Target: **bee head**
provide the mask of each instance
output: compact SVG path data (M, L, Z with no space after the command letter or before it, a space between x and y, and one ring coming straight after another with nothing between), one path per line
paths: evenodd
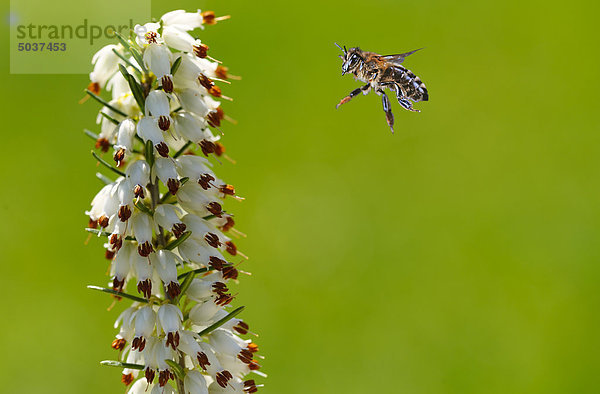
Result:
M362 55L362 51L357 47L348 49L348 51L345 46L343 47L344 54L338 56L343 60L342 67L342 75L349 73L354 71L364 59Z

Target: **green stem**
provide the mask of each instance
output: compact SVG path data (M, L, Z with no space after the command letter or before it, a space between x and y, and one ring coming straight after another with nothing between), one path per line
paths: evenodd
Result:
M91 151L92 154L97 161L107 167L107 168L121 176L125 177L126 175L125 173L113 167L107 162L104 160L98 155L93 151Z

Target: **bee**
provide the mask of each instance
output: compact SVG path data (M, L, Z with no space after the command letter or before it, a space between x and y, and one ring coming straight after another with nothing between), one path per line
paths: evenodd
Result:
M341 47L336 43L335 45L345 53L338 56L343 60L342 67L342 75L349 73L353 74L356 79L367 84L354 90L337 104L336 109L348 102L360 93L368 94L372 88L382 99L383 107L388 125L393 133L394 118L389 100L384 91L386 87L396 94L397 100L404 109L415 112L421 112L413 107L413 102L428 101L429 95L426 87L416 75L401 65L405 58L423 48L400 54L382 56L372 52L363 51L358 47L347 50L345 46Z

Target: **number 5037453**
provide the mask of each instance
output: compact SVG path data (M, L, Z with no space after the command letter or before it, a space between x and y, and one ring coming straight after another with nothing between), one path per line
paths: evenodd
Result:
M66 51L66 43L62 42L58 42L52 43L51 42L45 43L44 42L38 43L26 43L20 42L17 47L18 51L32 52L51 51Z

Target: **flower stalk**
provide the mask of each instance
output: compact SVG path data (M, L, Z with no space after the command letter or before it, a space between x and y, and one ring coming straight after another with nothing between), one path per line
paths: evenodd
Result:
M118 360L106 360L100 364L122 368L122 382L130 387L128 393L215 393L226 392L255 393L260 385L246 376L251 373L261 376L257 344L241 337L248 335L248 324L236 317L245 307L230 309L235 297L229 290L230 283L238 281L239 272L236 267L242 255L229 234L236 235L233 216L222 208L227 200L240 200L233 186L224 182L215 174L213 160L219 163L225 149L220 140L221 121L226 118L217 98L226 98L215 82L228 80L227 69L207 54L209 47L189 33L229 18L215 16L214 12L188 12L177 10L163 15L159 21L136 26L129 39L116 33L117 43L101 48L92 59L94 66L86 92L101 107L97 119L99 133L85 130L86 135L96 140L94 158L111 173L97 175L104 185L92 200L87 231L105 239L105 256L110 262L111 287L87 286L91 289L110 294L116 301L132 303L120 314L115 324L118 332L111 346L118 352Z

